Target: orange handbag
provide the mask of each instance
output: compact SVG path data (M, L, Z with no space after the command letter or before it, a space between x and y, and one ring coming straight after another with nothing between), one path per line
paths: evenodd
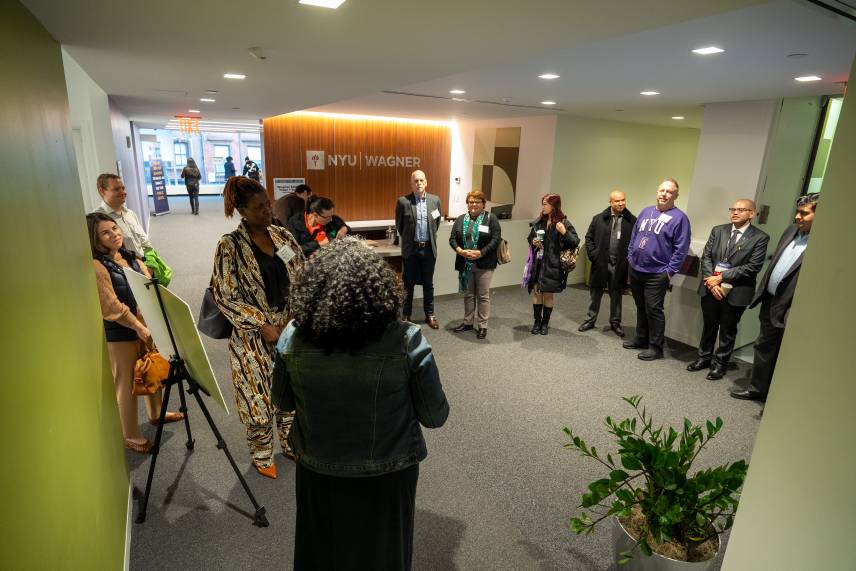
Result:
M170 370L170 363L153 347L144 346L144 352L135 363L133 394L137 396L152 395L160 389L163 381L168 378Z

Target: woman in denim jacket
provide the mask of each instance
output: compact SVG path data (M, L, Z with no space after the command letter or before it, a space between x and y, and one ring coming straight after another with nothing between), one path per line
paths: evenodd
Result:
M420 462L428 455L420 425L431 428L442 426L450 412L430 346L421 333L419 326L398 320L402 295L400 281L385 262L355 238L334 241L311 258L292 288L290 302L294 318L280 337L272 391L273 402L283 410L297 410L289 439L296 459L296 519L294 569L411 569L416 487Z

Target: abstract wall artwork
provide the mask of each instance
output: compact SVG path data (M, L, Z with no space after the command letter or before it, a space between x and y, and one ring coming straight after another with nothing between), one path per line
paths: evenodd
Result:
M513 205L515 202L521 131L521 127L508 127L504 128L480 128L475 130L473 160L472 187L476 189L481 189L486 196L488 201L497 205Z

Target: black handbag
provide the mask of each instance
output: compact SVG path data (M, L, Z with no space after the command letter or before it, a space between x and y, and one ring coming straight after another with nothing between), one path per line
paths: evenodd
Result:
M214 299L212 288L209 286L205 291L202 302L198 319L197 328L200 332L213 339L226 339L232 336L233 325L221 312Z

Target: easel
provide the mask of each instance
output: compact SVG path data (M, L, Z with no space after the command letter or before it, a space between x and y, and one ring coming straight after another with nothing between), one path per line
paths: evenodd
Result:
M208 423L217 441L217 449L222 449L255 509L253 523L260 527L267 527L269 523L265 515L265 507L259 505L237 465L199 393L203 392L210 397L210 394L191 377L179 353L162 298L158 287L158 280L154 278L145 285L146 289L155 286L155 291L171 342L173 352L169 359L170 367L168 378L162 382L165 388L154 445L151 451L152 457L148 473L145 491L136 520L137 524L145 522L148 501L161 442L165 417L173 384L178 386L181 405L180 410L184 415L184 422L187 435L186 448L191 451L195 444L191 434L183 382L188 382L187 392L194 396Z

